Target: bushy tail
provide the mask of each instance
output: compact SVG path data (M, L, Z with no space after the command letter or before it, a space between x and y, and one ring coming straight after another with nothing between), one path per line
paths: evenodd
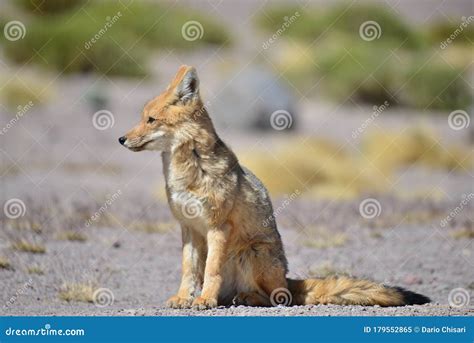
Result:
M422 304L430 302L429 298L422 295L404 289L399 287L391 287L382 285L366 280L361 280L344 277L331 277L323 279L318 279L296 280L288 279L288 287L293 297L292 305L327 304L350 305L361 305L368 306L372 305L389 306L397 306L418 304Z

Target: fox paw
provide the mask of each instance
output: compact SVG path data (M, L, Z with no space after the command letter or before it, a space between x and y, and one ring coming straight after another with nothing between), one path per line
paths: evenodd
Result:
M217 299L209 298L205 298L200 296L194 300L192 304L192 308L195 309L199 310L203 310L217 307Z
M175 295L168 299L167 304L166 302L167 307L178 309L182 309L191 308L191 306L193 302L193 298L191 297L186 297L186 298Z

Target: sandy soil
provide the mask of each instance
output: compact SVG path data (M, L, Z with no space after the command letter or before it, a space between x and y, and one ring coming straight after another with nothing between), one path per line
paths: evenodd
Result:
M373 220L363 219L359 212L360 201L370 195L349 201L333 201L300 197L291 202L277 219L289 260L291 277L305 277L344 273L404 287L429 296L434 302L428 305L391 308L348 306L317 306L265 308L230 307L201 312L165 309L162 304L177 290L180 273L180 232L161 195L163 190L160 155L156 153L134 154L122 148L115 140L136 120L127 104L114 107L115 126L101 132L92 126L90 110L83 104L71 107L64 113L58 114L67 104L60 101L55 106L30 112L12 129L15 136L2 137L3 165L1 204L12 198L20 198L25 204L25 215L17 220L40 223L41 233L32 234L29 229L11 228L12 222L1 213L2 224L0 252L9 259L11 266L0 271L2 285L0 313L10 315L473 315L473 305L456 308L448 306L448 297L451 290L461 287L471 292L474 285L472 238L454 238L453 233L472 226L473 201L446 227L441 227L440 221L460 204L463 195L473 191L472 177L467 171L454 173L436 172L416 168L400 171L396 178L398 190L433 189L442 194L441 200L431 196L405 198L391 194L377 198L381 205L381 215ZM61 300L59 296L63 286L70 283L88 284L109 289L113 295L114 302L102 308L89 303ZM45 246L46 253L38 255L11 249L12 242L20 238L27 238ZM239 151L248 148L253 135L224 131L222 137ZM312 228L322 229L331 236L342 233L345 238L341 246L330 242L316 248L311 242L320 236ZM120 191L119 195L97 222L88 227L84 224L111 196ZM274 134L258 135L258 145L270 150L275 143L286 139ZM87 236L84 242L63 240L62 233L72 228ZM302 117L309 121L302 127L319 127L324 120L303 110ZM77 87L78 81L62 87L65 93L83 91ZM380 118L379 125L391 125L399 116ZM348 110L343 107L331 115L342 119ZM433 119L433 126L445 127L445 120ZM149 229L150 224L165 223L161 230ZM285 198L274 198L274 208L281 206ZM27 271L32 267L40 267L42 276ZM335 127L334 139L341 135ZM360 123L352 117L353 126Z
M214 51L183 56L165 53L154 68L159 77L155 79L134 81L71 77L55 80L56 98L48 107L33 107L0 138L0 205L13 198L21 199L25 206L24 216L12 221L0 211L0 255L8 259L10 266L0 269L0 315L313 315L317 316L358 315L474 315L472 302L460 308L449 306L449 293L456 288L462 288L472 295L474 287L474 255L472 237L455 238L455 233L467 228L472 230L474 202L469 202L445 228L439 223L460 205L464 195L474 192L472 169L451 173L413 168L399 171L395 177L397 193L376 197L381 205L381 215L373 220L363 219L359 212L359 203L371 193L349 201L334 201L299 197L288 205L277 219L288 257L291 277L307 277L334 274L349 274L407 288L430 297L434 301L427 305L390 308L351 306L308 306L261 308L231 307L204 311L172 310L162 307L167 298L177 291L180 273L180 232L162 197L163 187L160 155L156 153L130 153L117 143L117 138L134 125L144 103L156 94L183 61L197 66L204 86L203 93L210 98L218 95L218 68L208 60L217 54L225 61L226 52ZM345 142L355 128L359 127L372 111L371 107L330 104L303 99L297 101L301 124L296 134L323 137ZM467 145L466 132L449 130L445 116L422 117L412 111L393 109L378 118L376 125L382 128L399 128L419 120L426 122L438 131L443 141ZM235 132L227 128L220 128L221 137L239 152L255 148L270 150L289 137L284 133ZM74 283L109 289L110 300L103 308L91 302L64 301L59 297L63 286ZM92 86L105 89L110 100L106 108L113 113L114 124L106 130L97 130L92 123L93 110L86 101ZM46 253L36 254L13 250L11 244L20 239L28 239L45 247ZM86 222L117 192L121 193L100 218L87 227ZM64 231L74 230L86 236L84 241L64 240ZM239 21L240 15L230 15L243 40L250 34ZM312 243L318 236L313 229L322 230L330 235L318 248ZM255 9L252 1L244 1L239 13L246 17ZM241 69L246 66L252 46L242 46ZM0 107L2 127L13 115ZM337 233L345 237L340 245L330 241ZM398 8L404 12L413 5L403 0ZM223 1L216 11L230 11ZM281 205L285 198L274 198L274 207ZM149 225L162 223L160 230ZM426 190L432 191L440 196L431 196ZM25 227L13 222L28 222ZM354 148L356 141L346 147ZM413 196L418 191L424 196Z

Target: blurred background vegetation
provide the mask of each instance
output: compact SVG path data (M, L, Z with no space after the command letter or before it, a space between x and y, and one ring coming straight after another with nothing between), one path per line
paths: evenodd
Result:
M253 94L260 94L266 85L278 82L282 87L267 87L275 93L267 99L283 98L283 88L297 106L306 101L311 102L309 112L320 112L320 104L328 102L345 106L347 114L360 106L367 109L366 118L372 114L372 106L390 103L388 113L429 114L430 118L442 118L444 124L449 113L455 110L468 111L472 103L472 52L474 37L473 22L464 28L445 49L440 45L458 29L462 18L441 16L424 24L414 23L385 5L374 2L327 4L323 6L309 3L303 8L296 2L267 3L257 9L248 21L242 22L236 13L229 12L234 18L181 3L160 1L62 0L20 0L5 2L0 13L0 30L10 21L21 19L28 32L21 40L11 41L0 35L1 53L15 77L1 75L0 97L4 106L12 109L33 99L35 109L52 101L55 92L44 88L41 73L49 73L72 84L85 77L89 84L102 77L129 82L125 88L139 93L138 87L143 79L158 79L168 56L177 57L167 66L174 71L182 62L206 68L206 77L217 82L203 85L203 93L215 91L220 96L211 102L216 106L222 99L224 108L237 108L233 119L243 111L256 111L239 117L236 121L253 120L272 107L260 104L250 107L255 101ZM297 124L301 105L288 110L293 116L295 132L284 136L284 144L271 145L272 153L242 148L238 155L267 185L274 195L287 194L299 188L313 195L346 198L389 189L390 177L400 169L416 165L446 172L472 170L472 149L453 143L442 143L436 130L418 126L407 117L398 119L408 130L367 130L356 143L358 151L354 153L344 142L316 137L320 132L313 132L311 136L302 136ZM99 110L109 103L106 86L97 85L85 96ZM183 24L189 21L198 21L205 30L201 38L193 41L183 39ZM370 41L362 39L359 32L362 22L375 21L380 27L380 37ZM300 15L278 34L277 42L268 49L262 48L262 43L281 29L283 23L297 11ZM237 89L223 100L219 89L232 88L231 82L246 90ZM121 16L94 42L86 46L119 12ZM232 112L223 110L212 116L215 120ZM329 131L348 125L337 123ZM31 78L30 69L41 75ZM226 7L241 6L237 2ZM139 98L137 107L144 105ZM360 126L364 117L355 123ZM257 53L260 59L251 59ZM169 80L160 80L162 86Z
M22 20L26 17L25 24L28 28L28 33L22 40L10 42L3 36L4 53L9 60L19 64L31 62L45 68L67 73L78 73L93 72L101 74L131 77L145 76L149 71L144 67L150 54L156 50L167 48L192 49L201 44L227 44L230 38L225 28L210 17L182 8L176 8L146 1L136 1L124 4L118 1L50 0L21 0L16 3L16 10L20 11ZM198 20L206 29L206 33L200 40L192 41L183 40L180 27L188 20ZM85 43L89 41L102 29L107 21L111 21L118 12L122 14L90 48L85 48ZM8 13L3 13L0 20L3 25L10 20Z
M372 103L381 103L389 98L390 103L424 109L455 109L471 105L472 97L470 86L460 77L467 75L467 69L472 61L472 44L474 40L474 26L467 26L453 42L447 50L440 49L440 43L447 39L460 25L452 23L460 20L449 21L444 19L423 27L415 27L405 22L403 17L395 15L386 7L365 4L352 6L349 10L347 5L334 7L324 10L318 9L308 10L285 30L284 37L293 41L301 49L287 49L280 63L282 69L289 79L298 84L310 88L315 79L321 79L326 93L336 101L345 100L349 97L357 101ZM257 19L258 25L269 32L275 32L281 25L281 18L301 10L297 7L272 7ZM380 38L365 42L359 35L359 28L365 21L375 21L381 26ZM307 58L301 56L300 50L306 51Z

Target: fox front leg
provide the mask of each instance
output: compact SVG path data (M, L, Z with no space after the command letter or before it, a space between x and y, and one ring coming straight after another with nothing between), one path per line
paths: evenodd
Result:
M202 286L205 260L206 254L206 244L204 238L196 232L189 228L182 226L182 274L181 283L177 294L171 297L167 302L167 306L173 308L190 308L198 291Z
M195 299L192 305L193 308L201 310L217 307L218 301L218 297L222 284L222 270L225 260L227 239L230 231L230 225L225 224L220 227L221 228L211 229L207 232L207 241L208 251L206 261L203 287L201 295Z

